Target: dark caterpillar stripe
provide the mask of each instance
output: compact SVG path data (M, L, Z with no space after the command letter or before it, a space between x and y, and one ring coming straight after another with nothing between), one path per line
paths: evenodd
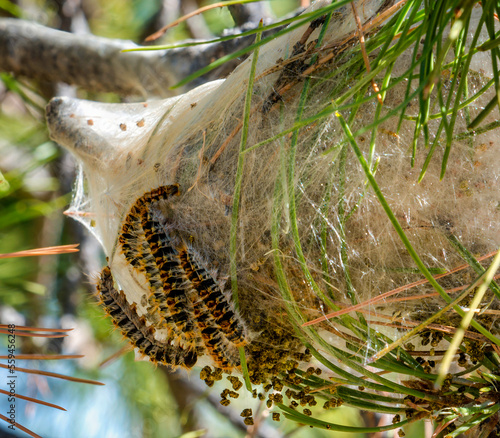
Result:
M176 274L172 270L178 263L175 258L168 258L175 254L175 250L170 244L168 238L159 228L159 224L152 220L148 210L152 202L160 201L178 193L178 185L159 187L159 188L147 193L137 200L126 217L119 240L125 257L130 264L145 275L150 285L151 294L148 298L149 305L148 312L153 314L158 313L160 328L167 328L175 336L187 343L192 343L195 335L188 317L183 294L179 292L178 284L182 282L182 271L179 267ZM160 266L168 265L170 269L170 284L175 277L179 280L175 285L178 289L172 290L173 283L166 288L162 280L166 275L162 275L157 262L161 262ZM146 227L143 226L143 221L146 221Z
M185 337L195 344L199 354L203 354L204 348L204 343L197 325L191 298L192 292L191 284L187 280L179 261L178 254L167 234L157 221L153 220L148 207L146 205L142 213L143 217L142 225L145 232L145 237L148 244L150 253L156 264L156 276L163 285L162 294L154 293L155 303L159 303L160 314L170 314L169 321L173 322L177 330L181 331Z
M113 278L109 267L105 267L102 271L97 285L97 289L103 306L106 311L112 319L115 326L120 329L121 333L144 355L148 356L152 362L171 366L175 367L180 366L187 368L191 368L197 362L197 355L194 349L184 349L180 346L171 344L171 339L164 342L158 341L154 336L155 331L152 327L148 327L144 318L138 316L136 310L135 305L130 306L125 297L122 291L117 291L114 286Z
M119 240L122 245L122 251L127 261L137 270L145 274L150 286L151 295L148 300L150 305L148 311L152 313L159 312L160 307L163 297L163 285L159 276L155 261L150 251L143 232L131 227L137 224L125 224L122 230L127 229L126 233L122 233ZM167 324L169 320L169 313L160 315L156 320L159 321L160 328L167 328Z
M213 316L200 298L196 290L191 286L187 294L193 305L194 316L194 320L201 336L204 348L211 357L217 367L226 370L230 370L240 366L239 353L235 345L229 342L217 324Z
M158 313L158 318L155 319L158 321L159 328L167 328L171 330L173 334L179 337L183 337L182 332L176 328L174 321L168 309L164 304L164 298L163 283L156 265L155 260L143 235L142 238L139 236L135 245L129 244L129 250L127 256L131 256L132 259L137 261L135 268L144 274L149 284L150 294L148 298L148 312L152 313Z
M182 345L195 355L209 354L218 368L230 370L240 366L238 347L246 344L245 327L221 290L218 284L211 276L195 259L183 241L177 237L174 242L167 233L163 217L157 203L179 193L178 185L159 188L147 193L137 200L127 216L119 237L123 254L132 267L143 273L148 281L150 291L148 312L155 327L166 328L175 345ZM143 342L140 335L128 321L122 318L120 310L110 309L110 315L115 317L122 329L126 330L127 336L135 342Z
M187 277L191 282L197 291L200 298L214 319L217 325L227 338L231 342L240 347L246 343L245 336L245 329L237 314L232 309L225 296L216 282L206 270L198 264L184 243L179 249L179 256L182 267L186 273Z
M144 230L145 238L149 245L151 253L155 260L156 265L163 285L162 294L153 293L154 299L159 304L161 309L168 312L176 325L177 329L185 333L194 333L194 327L192 310L192 306L186 295L186 280L178 259L178 253L172 245L170 240L158 222L154 220L148 210L144 208L142 219L142 226Z
M132 243L137 234L141 232L141 228L140 226L144 208L152 202L158 201L169 198L175 195L179 195L179 186L176 184L167 186L163 186L146 193L134 203L126 217L119 237L119 241L122 246L122 250L127 260L135 267L140 265L140 259L137 258L137 252Z
M153 219L153 212L150 212L151 204L173 194L178 194L178 186L174 185L170 187L161 187L149 193L138 199L127 216L120 238L123 252L132 265L145 274L150 286L150 291L148 313L159 327L166 327L171 334L186 344L193 345L199 355L203 355L205 349L203 341L193 322L193 316L188 315L189 311L186 306L185 293L186 281L178 262L177 253L170 241L158 222ZM135 246L130 242L135 237ZM146 239L146 231L148 235Z
M202 330L202 337L208 352L214 362L215 366L224 370L231 370L240 366L239 353L236 347L225 339L221 331L216 328L211 327Z

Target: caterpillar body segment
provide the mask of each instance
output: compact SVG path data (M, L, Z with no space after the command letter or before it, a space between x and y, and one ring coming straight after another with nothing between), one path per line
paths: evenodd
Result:
M203 340L208 353L214 362L215 366L224 370L231 370L240 366L239 353L235 346L227 341L222 333L216 327L207 327L201 331Z
M156 260L146 239L146 234L142 228L140 218L143 214L142 211L137 209L137 205L133 205L134 214L130 213L128 217L133 217L137 219L122 228L122 233L119 240L122 246L122 250L128 262L140 272L144 274L149 284L150 294L148 298L149 307L148 312L152 314L158 313L158 317L159 323L158 328L169 330L169 335L180 340L184 343L189 344L193 342L193 332L189 326L189 319L186 315L186 306L182 302L182 298L175 294L170 294L169 288L165 289ZM165 298L166 294L172 295L170 298L169 305L165 305L167 302ZM131 236L135 239L132 243L126 239ZM181 303L175 305L175 298L180 299ZM125 229L127 234L122 234Z
M179 186L175 184L167 186L163 186L146 193L134 203L126 217L119 237L119 241L122 246L122 250L127 260L128 260L134 267L140 258L140 253L138 253L132 242L139 240L139 235L143 233L140 226L144 209L153 202L163 200L179 194Z
M175 367L182 366L180 367L191 368L197 362L197 356L196 351L192 348L184 349L181 345L176 345L170 340L163 342L156 339L154 335L155 331L153 327L148 327L144 318L138 316L135 306L128 303L122 291L118 291L114 286L113 278L109 267L104 267L98 280L97 289L105 310L111 318L115 326L120 329L121 333L144 355L149 357L151 361Z
M238 347L246 345L246 333L245 326L216 281L196 259L183 240L179 237L172 238L168 233L169 223L161 216L157 203L179 194L178 185L160 187L146 193L135 202L125 219L119 238L121 250L130 266L144 275L148 281L149 293L145 297L148 319L156 329L167 329L169 341L167 346L160 346L153 335L154 329L144 332L146 325L144 320L137 322L124 313L121 305L107 297L107 302L103 300L106 310L121 330L141 352L158 362L184 366L188 368L194 364L199 356L208 353L216 367L230 371L240 366ZM103 275L106 279L109 273L103 270ZM137 317L134 306L129 306L133 311ZM122 301L127 301L123 295Z
M129 263L145 275L150 285L149 307L148 312L159 312L161 328L166 327L175 336L188 342L192 342L196 337L193 328L192 318L189 314L189 304L182 288L176 287L183 282L181 269L176 259L176 250L171 244L170 240L162 228L160 223L155 220L151 211L151 204L174 195L178 193L178 185L160 187L147 193L136 201L126 218L119 240L125 257ZM131 238L136 240L133 243L129 242Z
M147 205L142 209L142 220L141 224L144 231L145 238L155 262L156 266L162 285L162 294L157 291L152 292L156 301L160 303L160 308L168 311L169 316L174 322L178 330L195 338L195 334L191 304L186 295L185 280L185 275L179 262L177 250L173 246L171 241L158 221L154 220Z
M211 276L206 269L198 264L186 246L182 245L179 251L179 255L183 269L184 269L188 278L196 289L199 297L203 302L214 319L217 325L227 338L231 342L237 346L242 346L246 344L245 328L239 317L233 310L226 297L215 280Z

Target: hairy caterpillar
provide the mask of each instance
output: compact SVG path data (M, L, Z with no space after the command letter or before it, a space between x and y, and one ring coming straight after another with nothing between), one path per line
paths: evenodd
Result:
M163 342L156 339L154 335L155 331L154 327L148 327L144 318L137 315L135 305L129 305L124 295L123 291L119 291L114 287L114 283L110 268L106 266L101 272L97 287L101 302L106 312L111 318L113 323L130 342L144 355L149 357L152 362L167 365L190 368L197 362L197 353L192 349L185 349L178 345L172 344L171 338Z
M199 296L214 319L216 324L228 340L238 346L246 344L244 327L231 308L226 298L222 292L219 286L206 270L198 264L189 251L187 247L183 244L180 250L180 259L183 267L188 277L197 291Z
M146 276L150 286L149 304L148 311L151 315L158 314L159 318L159 328L165 328L174 336L190 344L196 343L199 347L201 343L201 338L196 339L192 317L187 300L185 295L183 273L175 258L176 252L167 236L161 230L161 226L152 217L146 207L152 203L171 196L178 193L178 186L174 185L166 187L162 187L147 193L135 202L125 220L119 240L122 246L122 250L128 262Z
M245 327L231 307L216 281L209 274L195 259L182 239L172 239L167 233L158 212L157 203L179 193L177 184L158 188L141 196L134 204L127 215L119 239L123 255L130 265L145 276L150 288L148 313L159 318L153 318L153 325L159 329L167 328L169 338L181 342L183 346L201 356L205 352L211 357L217 367L229 370L239 366L239 355L237 347L242 346L246 343Z

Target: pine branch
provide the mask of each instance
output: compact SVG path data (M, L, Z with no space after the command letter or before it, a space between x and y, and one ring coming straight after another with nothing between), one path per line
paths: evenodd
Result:
M249 46L255 40L253 35L221 42L167 50L122 53L122 50L140 47L130 41L108 39L90 35L77 35L52 29L27 21L12 19L0 19L0 70L40 81L59 82L76 85L93 92L113 92L122 96L159 97L167 97L187 90L201 84L227 75L242 59L234 60L173 92L169 88L212 61L233 52ZM268 33L276 32L280 28L276 28Z

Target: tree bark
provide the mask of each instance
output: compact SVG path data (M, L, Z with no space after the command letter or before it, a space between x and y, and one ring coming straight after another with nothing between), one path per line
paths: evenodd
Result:
M236 67L244 58L231 61L182 87L174 90L169 89L174 85L187 76L197 71L214 60L253 44L255 37L251 35L222 42L167 50L132 52L121 52L126 49L131 49L141 47L130 41L116 40L89 35L77 35L48 28L35 23L13 19L0 19L0 70L38 80L76 85L93 92L113 92L123 96L138 96L143 99L151 97L166 97L185 92L205 82L224 77ZM267 33L277 32L279 27Z

